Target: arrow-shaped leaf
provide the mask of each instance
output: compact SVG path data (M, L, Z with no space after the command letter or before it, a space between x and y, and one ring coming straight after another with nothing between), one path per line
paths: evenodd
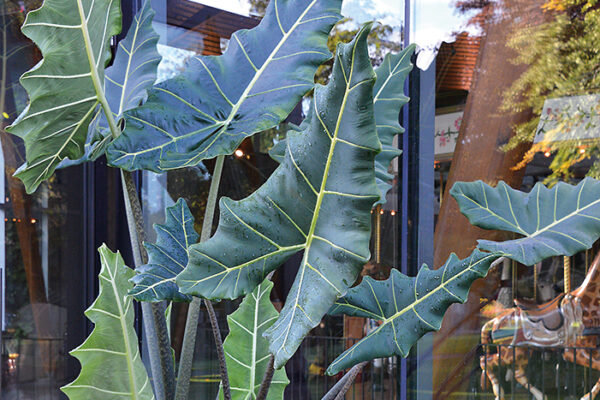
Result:
M99 277L100 289L98 297L85 314L95 325L95 328L83 344L70 353L81 362L81 372L75 381L61 388L71 400L99 400L123 398L137 399L154 399L153 393L145 367L141 359L134 324L134 311L133 300L126 294L132 285L129 280L135 273L125 265L120 253L113 253L104 245L99 249L102 265Z
M391 186L390 182L394 178L388 171L389 166L393 159L402 152L393 145L394 137L405 130L399 125L399 111L410 99L404 95L404 82L408 74L412 70L411 57L415 49L415 45L411 45L398 54L387 54L383 62L376 70L377 80L374 88L373 99L375 118L378 136L382 146L382 151L375 157L375 167L377 184L381 193L381 198L376 204L383 204L387 201L385 197ZM276 162L281 162L285 154L286 143L283 139L269 150L269 154Z
M191 301L191 296L180 293L174 278L184 269L188 261L188 248L200 238L194 229L194 219L184 199L180 199L172 206L166 208L166 219L164 225L157 224L154 226L157 236L156 244L144 243L149 257L149 263L135 269L137 273L132 279L135 286L130 293L137 301L160 301L164 300L183 301Z
M58 164L65 158L77 159L83 156L88 126L103 95L99 93L102 86L105 65L110 61L110 38L121 30L120 2L116 0L46 0L39 9L29 13L22 28L23 33L36 43L45 58L21 77L21 83L29 94L30 104L9 129L10 132L24 139L27 162L15 173L24 183L28 192L32 192L46 179L51 176Z
M147 91L154 83L157 77L157 69L161 59L157 49L159 35L153 28L152 23L155 13L147 0L134 18L125 38L119 42L113 64L105 70L104 90L107 101L116 121L122 118L124 112L140 105L146 97ZM60 164L59 168L78 164L89 161L93 161L104 154L112 138L108 123L102 111L99 107L88 130L88 139L85 145L85 155L77 160L65 160Z
M413 44L397 54L388 53L385 57L382 64L376 69L377 79L374 89L374 108L377 133L383 149L375 158L375 166L377 183L381 193L381 198L377 204L384 204L386 200L386 195L392 186L390 182L393 178L388 169L393 159L402 153L393 143L394 137L405 131L399 124L399 111L410 99L404 95L404 82L412 68L411 57L417 47Z
M473 281L486 275L493 261L501 256L497 254L484 253L476 250L469 257L461 261L453 253L443 266L436 270L430 270L426 265L422 266L416 277L408 277L397 270L392 268L390 277L383 281L378 281L366 276L361 283L348 291L345 296L336 301L329 313L336 315L343 314L374 319L382 322L377 328L341 355L329 366L327 373L333 375L360 362L395 355L406 357L413 344L427 332L439 330L445 312L451 304L466 301L470 287Z
M250 30L242 30L233 34L226 51L222 56L195 56L183 74L159 84L149 91L148 101L141 107L126 113L126 126L122 135L110 145L108 155L111 164L128 170L145 169L159 172L169 169L195 165L202 160L233 152L244 138L275 126L286 118L304 94L314 87L314 74L318 66L332 56L326 46L328 33L335 22L340 19L341 0L273 0L268 5L266 15L258 26Z
M374 158L380 148L375 129L372 104L372 93L375 76L368 55L366 41L370 26L366 26L351 43L339 47L330 83L326 86L317 86L312 108L304 124L304 132L291 134L287 139L288 147L284 160L263 186L246 199L239 201L222 198L220 202L220 222L215 234L209 241L191 246L189 266L176 278L182 292L209 298L235 298L249 293L260 284L268 273L278 267L290 256L300 251L304 252L297 276L278 320L267 333L277 368L281 367L293 354L306 334L318 324L335 300L347 290L370 255L369 250L371 210L379 195L374 176Z
M125 38L119 42L113 65L106 70L105 89L107 100L116 120L120 119L124 112L140 105L145 98L147 93L157 79L157 69L161 59L157 49L157 44L159 40L159 35L153 28L152 23L155 13L151 7L150 1L146 0L140 11L136 14ZM108 129L106 121L103 126Z
M458 181L449 192L457 201L461 211L473 225L486 229L493 229L509 231L523 236L518 239L501 242L479 240L479 247L484 250L503 252L506 256L526 265L532 265L548 257L562 255L569 256L589 248L600 236L600 182L588 177L575 186L561 182L550 189L538 182L529 194L515 190L500 181L495 189L480 181L468 183Z
M263 333L272 325L279 315L269 297L274 284L267 279L252 292L246 296L236 311L227 317L229 329L229 333L224 343L226 362L230 380L232 399L237 400L256 399L257 395L271 355L268 348L270 343L263 337ZM284 368L275 371L268 394L267 400L283 399L284 390L289 382ZM221 391L220 398L224 396Z

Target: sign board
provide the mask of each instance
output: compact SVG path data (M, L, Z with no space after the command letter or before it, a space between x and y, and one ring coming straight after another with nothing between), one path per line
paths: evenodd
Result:
M577 140L596 139L600 138L600 95L595 94L591 95L573 96L545 100L536 133L533 143Z
M463 111L437 115L436 114L435 121L434 152L436 159L447 157L450 157L454 152L463 116Z

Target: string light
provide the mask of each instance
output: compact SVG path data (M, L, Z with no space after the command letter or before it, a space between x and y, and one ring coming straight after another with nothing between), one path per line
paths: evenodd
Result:
M236 157L240 158L244 156L244 154L243 150L239 149L236 149L234 153Z
M396 216L397 212L397 210L385 210L381 209L379 212L380 215L384 215L388 213L392 216ZM371 214L375 213L374 212L374 210L371 210Z
M580 148L579 152L580 154L584 154L586 152L585 148Z
M544 152L544 156L547 158L550 157L551 153L549 151L545 151L547 152Z
M11 221L16 223L20 223L23 221L19 218L15 218L9 219L10 218L5 218L4 221L7 222ZM36 224L37 223L37 219L35 218L31 218L29 222L32 224Z

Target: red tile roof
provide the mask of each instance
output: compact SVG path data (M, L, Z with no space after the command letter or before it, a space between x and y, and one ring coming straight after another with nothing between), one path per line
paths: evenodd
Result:
M472 81L481 42L481 37L474 37L464 32L458 35L454 43L442 43L438 53L436 65L436 92L442 92L461 90L469 91Z

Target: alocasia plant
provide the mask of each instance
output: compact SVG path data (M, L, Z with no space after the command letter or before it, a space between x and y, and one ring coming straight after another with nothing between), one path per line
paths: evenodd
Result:
M146 96L146 90L153 85L157 78L157 68L161 58L156 47L159 37L152 27L154 13L148 0L133 19L132 25L128 31L126 36L118 45L115 56L114 64L106 69L103 90L111 112L115 121L119 121L123 116L124 112L140 105ZM111 130L108 125L108 121L101 107L97 107L89 127L83 156L75 160L65 159L59 164L58 168L69 166L95 160L103 155L112 138Z
M345 292L369 257L371 207L379 198L374 171L374 158L381 148L376 133L372 102L375 77L368 55L366 38L371 28L367 24L352 42L338 48L329 85L316 87L311 108L304 124L304 131L292 134L287 139L287 152L281 164L263 186L246 199L237 202L224 198L220 202L221 217L218 229L210 240L191 247L188 267L178 276L177 281L183 292L213 299L236 298L250 292L263 281L267 274L279 266L292 255L300 251L304 252L297 276L279 318L266 334L271 342L270 350L275 356L275 365L278 369L292 356L306 334L317 325L335 299ZM232 243L244 244L232 249ZM312 292L319 296L306 296Z
M268 340L262 334L273 324L278 317L278 313L271 302L270 297L273 284L269 279L265 279L254 291L246 296L236 311L227 317L230 332L224 343L224 348L228 370L231 376L230 381L233 400L253 399L257 397L264 376L269 367L269 360L270 356ZM274 373L267 399L282 399L284 390L289 382L284 369L279 369ZM222 399L222 391L220 395Z
M387 54L382 63L375 71L377 78L373 90L373 104L377 135L383 149L375 156L375 167L376 181L382 197L376 204L384 204L386 200L386 195L391 187L391 181L393 177L388 170L393 159L402 153L394 144L394 138L405 130L398 124L398 110L408 102L409 98L403 95L403 87L405 80L412 68L411 58L416 46L412 44L397 54ZM277 162L281 162L285 156L287 145L286 140L280 140L269 152L270 156ZM301 127L293 127L292 131L301 131Z
M10 129L25 141L27 163L17 173L31 193L60 166L107 156L109 163L121 169L136 273L126 268L120 256L102 248L101 294L87 313L97 328L74 354L83 363L80 377L63 389L71 399L112 397L152 398L148 377L141 362L133 324L132 299L141 300L156 399L187 399L200 299L204 299L213 327L221 366L222 398L282 399L287 379L281 368L327 311L381 320L381 326L343 354L328 368L332 374L371 358L404 355L425 332L438 329L448 305L465 300L472 281L485 275L497 259L505 256L530 265L552 255L570 254L589 248L600 235L600 183L587 179L578 186L559 185L550 190L538 185L527 195L501 184L495 189L479 182L457 184L452 190L463 212L479 227L511 231L523 237L501 243L485 241L464 261L453 255L439 270L422 267L417 277L408 277L395 270L385 282L367 278L352 288L361 268L370 259L371 209L384 201L390 185L389 164L399 154L393 138L403 130L398 123L399 109L408 101L402 91L414 48L386 57L375 72L370 64L366 39L371 25L365 25L350 43L338 46L329 85L315 87L313 77L318 66L331 57L326 45L329 29L340 19L341 0L272 0L262 21L255 29L236 32L223 56L197 56L182 74L154 86L159 58L149 1L138 13L125 39L118 44L114 64L108 68L111 38L120 31L121 7L117 0L46 0L41 8L28 14L23 30L40 48L44 59L21 78L31 103ZM191 212L183 200L167 208L165 224L156 225L157 243L140 246L145 237L142 212L130 170L143 169L160 172L216 158L199 244ZM256 192L239 201L221 198L219 229L209 238L225 154L231 154L243 139L280 123L313 87L315 93L303 124L289 131L285 140L272 151L280 165ZM176 390L165 313L166 301L190 301ZM294 253L304 252L298 273L280 315L269 301L272 283L266 277ZM246 295L239 309L229 317L230 333L223 346L210 300L233 299Z
M83 155L89 125L99 104L107 107L107 99L102 89L105 67L111 58L110 39L121 31L121 12L119 1L92 1L76 0L68 1L46 0L40 9L28 13L22 29L23 33L38 45L44 57L40 63L22 76L20 81L29 95L29 106L7 130L25 140L27 161L16 174L24 183L28 192L33 192L43 181L51 176L58 165L65 158L80 159Z
M459 204L462 213L466 215L471 223L482 228L513 232L522 237L504 242L494 242L486 240L479 240L479 246L482 250L503 252L513 259L526 265L532 265L549 257L560 255L571 255L590 248L597 239L597 233L600 228L600 182L590 178L585 178L576 187L562 182L550 189L538 182L529 194L518 191L501 182L494 188L480 181L467 183L463 182L457 183L450 192Z
M194 228L194 218L187 205L183 199L179 199L174 205L165 209L166 217L165 224L158 224L154 226L157 237L156 243L144 243L150 259L148 263L136 269L137 274L132 280L136 285L130 293L137 301L159 301L163 300L184 301L191 301L191 296L180 293L178 287L175 283L175 277L186 267L188 260L188 250L191 245L196 243L199 237Z
M222 56L196 56L183 74L159 84L152 89L145 105L126 114L126 127L122 135L109 147L108 158L111 164L128 170L143 169L158 171L196 165L202 160L233 153L243 139L256 133L275 126L286 118L300 100L314 85L314 74L318 66L331 57L326 45L327 34L340 18L341 0L301 0L289 1L273 0L268 6L265 17L255 29L238 31L232 35L227 49Z
M134 329L134 301L127 294L133 285L129 280L134 275L134 271L126 266L120 254L111 252L105 244L98 250L102 263L102 268L99 275L100 291L98 297L86 312L86 316L95 324L94 330L83 344L71 352L83 365L77 380L61 388L71 399L101 399L126 397L132 399L147 400L154 399L149 378L142 362L137 336Z
M396 270L392 270L389 279L377 282L368 276L358 285L348 291L346 295L337 300L330 311L332 315L345 314L373 319L381 323L375 330L343 353L329 367L326 373L335 374L360 362L393 355L406 357L413 344L427 332L439 330L445 312L452 303L465 302L472 282L478 278L485 277L492 263L502 255L498 253L485 253L476 249L470 256L462 261L453 253L443 266L435 270L430 270L425 264L421 267L416 277L409 277Z

